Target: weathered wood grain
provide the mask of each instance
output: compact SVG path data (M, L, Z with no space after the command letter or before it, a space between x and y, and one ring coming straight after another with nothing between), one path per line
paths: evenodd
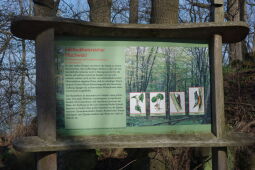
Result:
M224 95L223 82L222 61L222 37L219 35L214 35L211 41L209 47L210 53L210 57L211 77L211 82L212 94L211 92L212 100L212 121L213 127L212 125L213 132L217 137L221 137L224 136L225 128L224 104Z
M48 141L44 140L37 136L27 137L22 138L14 142L14 148L19 151L28 152L35 152L58 151L71 150L84 149L107 148L139 148L162 147L217 147L236 146L255 145L255 138L242 133L237 133L226 136L222 138L218 138L210 134L190 135L147 135L131 136L127 135L105 136L98 136L76 137L60 138L56 141Z
M223 82L222 61L222 36L216 34L212 37L209 48L210 48L210 54L211 72L212 102L212 130L215 135L219 138L225 137L224 136L226 132L225 127L224 103L224 97ZM223 170L227 170L227 148L225 147L218 147L212 149L212 155L213 169L216 170L220 169Z
M224 2L221 0L213 0L212 3L212 5L219 7L223 6Z
M74 36L82 36L92 38L122 38L142 39L140 38L149 39L162 39L195 40L208 41L212 35L217 34L222 35L223 39L223 42L237 42L243 40L249 32L249 26L244 22L224 22L214 23L216 22L200 23L170 24L106 24L94 23L71 19L67 19L54 17L38 17L24 16L21 16L13 18L11 28L11 32L16 36L20 38L29 39L33 40L39 33L46 29L51 28L55 28L55 35ZM30 29L32 25L33 29Z
M57 159L56 152L39 152L41 153L37 153L37 170L57 170Z
M52 142L56 140L56 103L55 80L55 72L54 49L54 29L49 29L40 33L36 38L36 47L35 45L36 53L36 97L37 107L38 129L38 136L42 139L48 141L52 141ZM57 155L53 152L47 153L37 153L37 170L43 170L47 169L52 170L57 170Z
M210 53L211 74L212 102L212 128L213 132L217 138L222 138L226 135L225 126L224 103L224 92L223 83L222 60L222 43L224 37L220 34L214 34L211 39L209 47ZM224 147L217 147L212 149L212 165L213 170L227 170L227 150L226 146ZM222 0L212 0L214 5L212 11L212 21L216 23L220 23L224 21L224 7L222 4L225 2ZM235 33L232 33L232 37L236 35Z
M224 1L222 0L213 0L212 3L213 3L211 11L211 21L213 22L220 23L224 21L224 7L223 5ZM235 35L234 33L231 35Z
M228 166L227 161L228 163L227 154L227 147L214 147L216 148L212 148L212 169L215 170L228 170Z
M36 100L37 104L38 122L38 136L46 140L52 140L52 141L56 140L56 102L55 79L55 72L54 49L54 29L50 29L43 32L37 36L36 41Z

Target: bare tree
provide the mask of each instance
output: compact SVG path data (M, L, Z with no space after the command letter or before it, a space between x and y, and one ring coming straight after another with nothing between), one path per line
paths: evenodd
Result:
M0 101L0 125L1 123L0 129L6 132L6 137L8 140L10 142L17 137L25 134L21 132L24 127L30 123L32 117L34 117L36 112L33 111L35 98L34 83L34 74L35 72L34 67L33 48L33 44L29 41L27 41L15 38L9 31L11 18L15 13L21 15L31 15L32 11L30 1L26 3L22 0L14 2L3 2L4 5L1 6L0 19L0 57ZM30 59L27 58L29 52L30 56Z
M227 10L224 15L226 20L231 21L247 21L246 2L246 0L227 0ZM244 58L248 50L249 42L248 44L244 41L241 42L229 44L228 48L228 55L230 63L233 61L237 60L242 61ZM197 22L197 19L201 17L203 18L207 15L205 13L201 13L201 9L208 10L207 14L209 14L210 6L209 2L203 2L188 0L188 5L189 3L190 7L185 9L188 13L189 11L191 16L192 22ZM208 18L210 17L205 17Z

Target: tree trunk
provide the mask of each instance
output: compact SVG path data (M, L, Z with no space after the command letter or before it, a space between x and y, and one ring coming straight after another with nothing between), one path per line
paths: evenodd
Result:
M252 50L252 54L255 58L255 33L253 36L253 45ZM255 30L255 25L254 28Z
M247 20L247 13L246 4L246 0L239 0L240 15L240 21L242 21L246 22Z
M49 17L52 16L56 16L58 7L60 0L55 0L57 1L51 0L33 0L34 4L34 15L37 16L45 16Z
M138 75L139 77L138 72L139 70L138 69L139 57L138 59L139 51L139 47L137 47L136 61L136 92L139 92L139 79Z
M19 91L20 89L20 118L19 122L20 120L20 125L24 124L23 123L23 120L26 113L26 109L25 88L25 84L26 68L26 47L25 40L23 40L21 41L22 47L22 53L21 70L21 77Z
M130 0L130 10L129 23L133 23L134 24L138 23L138 0Z
M240 21L241 17L241 13L243 15L242 17L244 20L244 12L245 11L241 10L240 5L241 4L240 2L244 0L228 0L227 7L227 12L228 20L231 21ZM229 49L230 63L231 63L236 60L242 61L243 60L242 43L243 42L239 42L237 43L232 43L229 45Z
M171 80L170 77L171 73L170 68L171 60L170 62L171 58L170 60L171 57L170 54L170 50L169 48L169 53L166 53L165 61L166 65L166 89L165 87L166 95L166 102L169 102L169 98L168 91L169 93L171 88L170 87ZM167 113L170 113L170 104L167 103L166 106L166 111L167 115L166 113L168 119L170 119L170 114Z
M154 24L174 24L178 23L178 14L179 0L152 0L151 18L151 23Z
M19 89L20 99L20 111L19 115L20 115L19 121L20 125L23 125L23 120L26 113L26 109L25 88L25 81L26 71L25 73L26 67L26 44L24 39L22 40L21 41L22 50L21 67L21 77ZM24 9L22 0L19 0L20 12L21 15L24 15Z
M90 9L90 20L91 22L104 23L110 23L111 21L111 12L112 0L88 0L88 2Z

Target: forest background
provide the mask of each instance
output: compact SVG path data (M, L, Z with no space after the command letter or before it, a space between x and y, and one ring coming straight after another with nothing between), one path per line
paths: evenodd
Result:
M127 23L137 23L141 24L160 23L169 23L210 22L210 16L211 0L182 0L178 2L177 0L110 0L72 0L47 0L43 1L39 0L2 0L0 3L0 138L1 153L0 160L0 167L7 169L33 169L33 156L29 155L30 160L22 154L14 151L11 145L14 139L22 136L35 135L36 131L35 74L35 63L34 42L14 37L10 31L11 18L16 15L30 15L51 16L56 15L61 17L77 19L96 22ZM244 21L248 23L250 27L250 32L246 39L240 43L230 44L225 44L222 51L223 55L223 59L225 82L225 110L229 128L239 131L243 131L254 133L255 120L254 79L255 75L254 66L255 42L254 34L255 22L255 4L253 0L225 0L224 5L226 21ZM151 169L153 164L167 169L171 168L180 169L197 169L203 167L210 159L210 155L203 159L203 152L195 148L171 148L159 149L155 148L150 150L134 150L124 151L100 150L92 151L76 152L71 154L81 154L87 153L81 158L95 158L91 168L100 166L109 167L109 169L117 169L122 167L143 166L137 163L145 160L150 163L146 165ZM239 148L235 148L229 159L233 161L233 167L242 169L251 167L251 161L247 161L254 153L254 148L247 149ZM72 166L66 165L62 160L69 156L66 160L71 160L70 154L59 153L59 165L59 169L67 169L71 167L75 168L79 164L76 159L76 164ZM109 158L122 159L119 164L113 164ZM171 11L177 11L179 8L179 13L172 15ZM147 160L139 159L139 155L144 158L145 154ZM241 164L242 160L246 160L246 164ZM156 158L149 155L160 155ZM100 165L99 159L104 161ZM75 161L69 161L73 165Z

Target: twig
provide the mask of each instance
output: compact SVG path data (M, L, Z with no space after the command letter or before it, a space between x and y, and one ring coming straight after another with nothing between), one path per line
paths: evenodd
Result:
M133 160L121 168L117 170L122 170L137 160Z
M250 127L253 125L255 125L255 120L254 120L250 122L244 126L241 130L241 131L245 131Z
M248 4L246 5L255 6L255 3L245 2Z
M253 107L255 107L255 105L246 103L242 103L232 102L225 102L225 104L229 104L242 105Z
M194 170L196 170L201 167L207 162L212 159L210 158L212 157L209 157L200 164L193 169Z
M1 34L12 35L12 33L8 31L2 30L0 30L0 32Z
M18 115L19 113L20 112L16 112L14 113L10 115L9 115L1 120L0 123L1 124L6 121L8 120L6 119L8 119L12 116Z

